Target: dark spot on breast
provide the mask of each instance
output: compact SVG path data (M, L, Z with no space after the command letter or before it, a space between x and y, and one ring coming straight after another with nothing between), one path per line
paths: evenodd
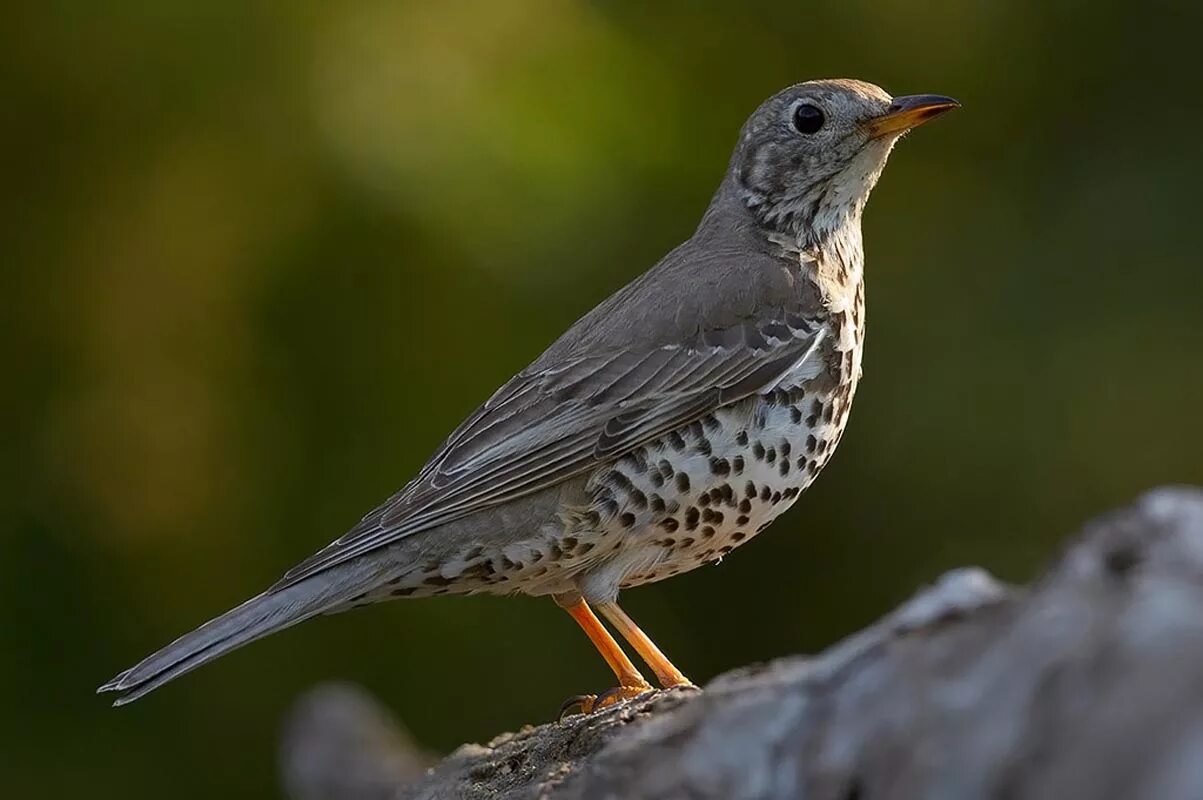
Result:
M738 475L742 473L745 467L745 461L743 455L737 455L732 460L732 466L735 474Z
M662 497L657 494L653 494L649 499L649 506L654 513L661 514L666 511L666 505Z
M679 543L681 547L685 548L689 547L693 545L695 541L693 538L686 537L682 539Z
M786 459L781 459L779 466L779 471L781 476L784 477L788 475L790 471L791 466L790 461Z
M758 460L763 460L766 452L764 446L760 441L756 441L752 447L753 456Z
M466 576L474 576L487 577L493 575L495 571L490 561L480 561L466 568L462 574Z
M402 581L404 576L398 576L386 581L386 585L397 585ZM353 601L360 598L352 598L352 602Z
M791 422L796 425L801 423L803 414L796 406L790 406L790 414Z
M823 420L827 423L831 423L835 412L835 403L833 402L824 406L823 413Z
M735 437L736 441L739 446L748 446L749 438L746 430L740 430Z
M747 524L751 520L747 515L741 514L736 519L736 524L742 526Z
M771 497L771 501L774 505L779 503L781 501L782 495L780 491L775 491Z
M658 545L666 548L670 548L676 544L676 540L670 537L666 537L657 542Z
M679 522L674 518L670 517L658 522L659 526L671 533L677 531L679 527Z
M730 464L727 459L712 457L710 460L710 468L712 473L719 476L725 476L729 474L731 470Z
M807 436L805 447L808 452L814 452L816 448L817 444L817 438L812 434Z
M619 521L622 526L629 528L634 526L636 519L635 513L625 512L619 516Z
M789 459L792 449L791 443L787 440L783 439L780 444L780 452L783 459Z
M537 563L544 558L544 554L541 550L533 549L530 555L530 559L531 563Z
M648 500L646 495L643 491L633 488L628 494L628 498L633 505L639 509L646 509L648 506Z
M676 451L683 451L687 446L683 437L676 431L670 431L665 438L669 445Z
M560 539L560 544L565 551L570 551L575 549L579 543L578 537L568 536Z
M722 425L718 420L715 415L711 413L712 414L706 414L701 420L704 429L711 432L715 432L721 429Z
M702 527L701 532L702 537L708 539L714 537L716 532L715 528L711 526L707 525Z
M701 454L707 456L712 455L712 446L710 440L703 438L699 440L695 446L696 451Z
M699 523L700 517L700 512L696 507L690 506L685 513L685 523L686 529L691 531L696 529Z
M722 523L724 516L722 512L710 508L706 508L702 510L701 518L703 522L713 523L717 525Z
M585 542L576 550L577 554L582 555L586 554L595 548L595 544L591 542Z
M447 586L453 583L453 580L445 577L439 574L431 575L423 579L422 584L430 586Z
M709 492L702 492L697 499L697 504L703 508L709 506L711 502L711 496Z
M776 448L770 447L766 450L765 459L768 464L772 464L775 462L777 455Z
M752 507L750 499L744 498L739 504L738 509L741 513L745 514L749 514ZM751 495L754 496L755 494L754 489Z
M389 594L394 597L406 597L415 593L418 587L405 587L401 588L397 588L390 591Z
M772 495L772 491L769 486L766 485L761 488L760 497L763 501L769 501Z
M688 476L685 472L681 472L676 475L675 480L677 488L681 493L686 493L690 491L691 484Z
M727 545L720 548L718 552L720 556L724 556L730 553L733 549L732 545Z
M650 481L655 488L660 488L664 486L665 482L665 477L658 471L652 471L649 476Z
M1104 555L1104 565L1106 570L1113 575L1121 577L1125 576L1141 563L1142 555L1134 542L1127 542L1120 546L1109 549Z
M606 483L616 490L630 490L633 486L631 479L624 473L617 470L612 470L606 479Z
M745 487L745 493L748 498L755 498L757 495L757 488L754 482L748 481Z
M742 531L737 531L731 534L731 541L736 542L742 541L747 536L746 532Z

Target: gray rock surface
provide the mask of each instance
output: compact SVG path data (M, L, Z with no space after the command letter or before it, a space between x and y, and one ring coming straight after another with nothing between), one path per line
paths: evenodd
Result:
M283 750L286 789L299 800L331 797L421 799L547 798L585 800L656 798L801 798L825 800L1108 798L1167 800L1203 798L1203 491L1168 487L1149 493L1132 506L1092 522L1042 578L1026 589L1003 586L977 568L952 572L877 623L814 657L792 657L727 673L700 691L680 690L652 694L596 714L503 735L486 745L465 745L427 772L414 774L419 759L392 735L383 713L359 696L342 707L335 697L325 714L294 715ZM341 786L337 795L307 788Z

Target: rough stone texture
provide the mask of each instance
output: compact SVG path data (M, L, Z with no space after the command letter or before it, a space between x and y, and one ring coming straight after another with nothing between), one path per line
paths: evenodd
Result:
M896 611L816 657L794 657L721 675L702 692L680 690L654 694L596 714L504 735L485 746L467 744L417 779L402 769L389 784L380 764L396 763L397 754L379 745L355 757L313 759L291 748L331 736L330 731L307 730L304 714L294 720L284 756L287 787L296 799L335 796L301 791L324 769L349 770L338 777L344 798L554 798L568 800L663 798L800 798L823 800L1106 798L1156 800L1203 798L1203 491L1177 488L1153 491L1130 507L1091 523L1046 575L1026 589L1005 587L975 568L951 572ZM379 729L381 713L363 705L343 718L333 736L346 747L360 713L366 730ZM350 773L358 770L371 777L361 782Z

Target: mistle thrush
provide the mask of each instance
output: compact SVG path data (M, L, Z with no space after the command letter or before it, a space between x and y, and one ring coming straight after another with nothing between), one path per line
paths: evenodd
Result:
M725 175L695 233L648 271L586 314L533 362L502 387L455 430L413 480L334 542L289 571L269 589L175 641L100 687L126 703L242 645L312 617L398 597L483 593L549 595L578 621L619 679L607 702L652 688L590 609L595 607L644 659L662 686L686 685L687 679L615 603L620 589L652 582L719 560L774 521L816 477L840 441L860 375L865 322L861 220L866 201L900 135L958 104L947 96L925 95L892 98L877 86L853 80L821 80L794 85L765 101L745 123Z

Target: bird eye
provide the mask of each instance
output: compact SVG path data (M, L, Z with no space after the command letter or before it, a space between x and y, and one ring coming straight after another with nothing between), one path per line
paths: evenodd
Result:
M813 104L801 104L794 109L793 124L796 130L803 134L814 134L823 126L825 119L823 112Z

